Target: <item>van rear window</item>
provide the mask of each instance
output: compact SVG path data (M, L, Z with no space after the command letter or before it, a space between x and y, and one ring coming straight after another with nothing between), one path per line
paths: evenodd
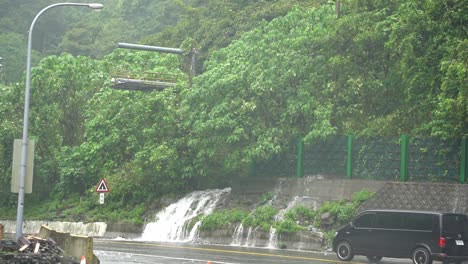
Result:
M468 221L466 215L460 215L455 214L451 215L443 215L443 225L442 229L444 234L457 234L463 232L467 232L468 230Z

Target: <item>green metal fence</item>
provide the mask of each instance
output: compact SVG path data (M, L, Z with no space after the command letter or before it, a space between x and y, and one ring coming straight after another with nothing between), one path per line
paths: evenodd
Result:
M465 180L460 180L461 176L461 144L462 140L458 139L452 140L444 140L436 138L413 138L409 144L408 151L408 158L407 169L410 181L425 181L448 182L462 182Z
M346 175L346 156L347 152L346 145L346 137L338 136L332 136L322 140L318 140L310 144L304 144L302 156L303 175L315 175L319 174L334 175Z
M351 153L352 151L353 160L349 169L352 173L352 178L384 180L398 180L400 176L400 169L401 159L400 157L401 151L399 138L392 138L374 137L370 138L364 137L357 137L353 141Z
M356 137L349 135L347 136L334 136L304 144L301 137L297 141L296 146L290 148L295 151L295 155L290 154L276 157L273 161L263 162L260 166L256 166L256 174L290 176L296 174L297 178L306 175L330 175L348 178L396 181L415 181L452 182L465 183L468 175L468 146L466 138L445 140L437 138L412 138L405 135L398 137Z

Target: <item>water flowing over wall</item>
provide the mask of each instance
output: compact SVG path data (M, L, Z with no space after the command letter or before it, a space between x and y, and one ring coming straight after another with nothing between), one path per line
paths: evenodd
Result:
M257 227L244 228L243 224L241 222L235 227L230 245L236 246L253 247L278 248L288 244L289 248L300 250L319 250L321 246L321 240L324 235L320 232L316 232L314 228L310 227L312 232L303 232L302 236L293 237L289 236L291 240L297 239L297 244L287 243L282 239L275 228L272 225L268 231L261 230ZM265 204L280 209L275 217L275 221L279 221L284 220L284 216L287 211L298 205L304 205L315 210L319 207L320 198L311 196L310 190L307 185L318 178L323 179L323 177L308 177L301 179L294 179L294 181L287 179L278 179L276 184L272 193L272 198Z
M231 188L227 188L220 190L214 190L196 191L191 193L175 203L168 206L168 207L156 214L156 221L147 224L142 235L141 240L148 241L173 242L185 242L192 241L197 238L200 221L196 219L197 217L209 214L214 210L220 198L230 193Z

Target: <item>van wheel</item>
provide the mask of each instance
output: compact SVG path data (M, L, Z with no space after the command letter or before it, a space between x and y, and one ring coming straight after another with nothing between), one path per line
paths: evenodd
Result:
M381 256L366 256L370 263L378 263L382 258Z
M350 244L347 242L346 241L342 241L337 245L337 249L336 253L338 258L343 261L347 261L351 260L354 256L354 254Z
M415 249L412 254L412 260L414 264L432 264L432 259L430 255L428 250L425 248L421 247Z

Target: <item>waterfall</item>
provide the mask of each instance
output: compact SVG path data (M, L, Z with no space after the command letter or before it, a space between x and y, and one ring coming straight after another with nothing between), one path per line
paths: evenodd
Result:
M270 228L269 237L269 241L267 247L268 248L277 248L278 235L277 234L276 230L272 225Z
M235 229L232 237L233 239L230 245L235 246L240 246L242 245L243 233L244 228L241 222Z
M254 227L256 228L254 229L251 227L249 227L247 238L245 244L245 246L250 247L248 246L255 247L256 245L256 241L257 237L256 235L258 227Z
M198 236L198 229L200 225L200 221L195 218L197 217L207 215L211 213L215 208L218 202L222 196L229 193L231 189L229 187L221 190L214 190L196 191L189 194L177 202L170 205L156 214L156 221L147 224L142 235L141 240L148 241L171 242L186 242L193 241Z
M275 217L275 221L280 221L284 220L284 216L287 211L291 209L297 204L300 199L300 197L296 196L287 204L286 208L284 208L280 210L279 211ZM278 246L278 237L277 230L272 226L270 227L269 236L269 241L267 247L268 248L277 248Z

